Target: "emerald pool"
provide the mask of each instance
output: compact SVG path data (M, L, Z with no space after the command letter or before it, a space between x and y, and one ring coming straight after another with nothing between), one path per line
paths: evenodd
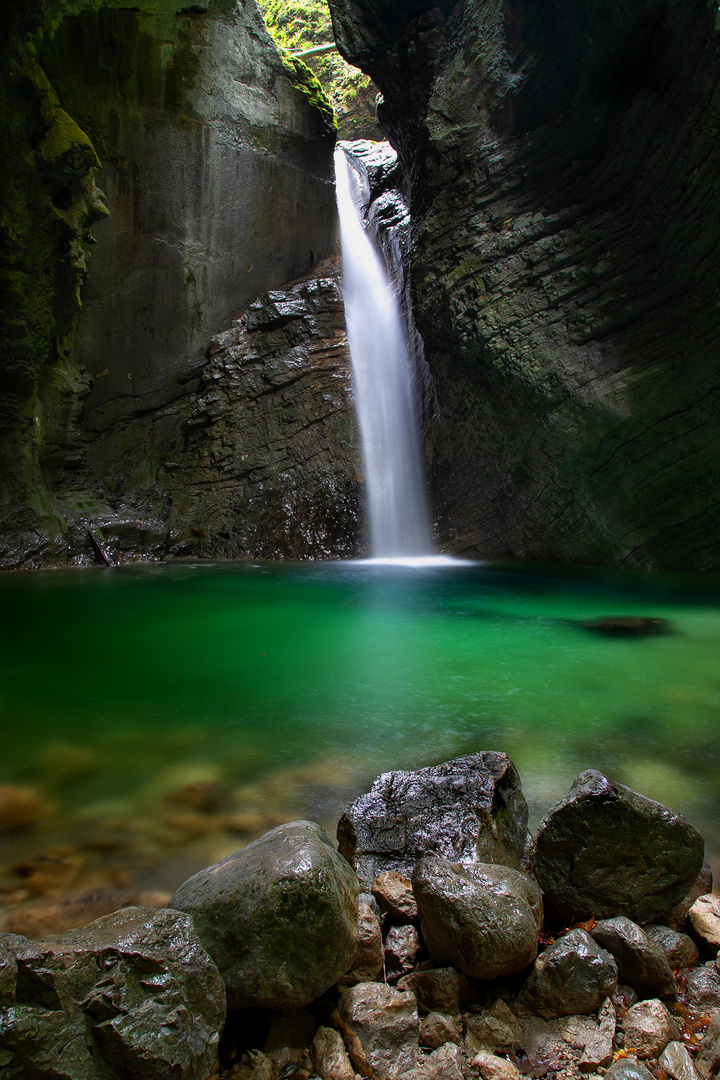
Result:
M1 576L0 784L32 789L44 805L35 823L0 837L0 883L10 904L29 900L10 868L43 852L77 853L75 886L119 881L131 889L173 889L190 871L245 844L268 827L301 815L333 827L343 806L384 770L428 765L475 750L507 751L520 771L533 822L560 797L578 772L591 766L683 812L704 832L710 857L719 856L720 786L720 579L707 577L478 563L419 567L349 563L251 564L198 562L13 574ZM599 633L579 623L620 614L668 619L668 632L634 639Z

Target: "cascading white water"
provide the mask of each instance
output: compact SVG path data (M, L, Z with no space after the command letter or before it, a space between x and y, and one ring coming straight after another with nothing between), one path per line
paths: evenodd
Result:
M398 299L380 260L362 226L359 205L358 177L342 148L335 151L336 192L341 226L344 302L366 478L371 556L382 559L430 554L430 523L427 507L419 431L419 418L410 358Z

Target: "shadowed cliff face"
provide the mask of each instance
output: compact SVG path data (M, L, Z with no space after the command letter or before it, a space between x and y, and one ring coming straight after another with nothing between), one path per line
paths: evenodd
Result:
M455 5L331 0L336 33L342 53L365 69L385 94L384 120L399 150L411 191L414 221L411 275L415 314L435 383L439 409L427 436L440 534L447 550L477 555L711 570L720 569L720 210L717 194L720 114L718 32L715 6L700 0L597 0L593 3L471 0Z
M0 275L3 403L0 418L0 565L40 565L91 560L97 554L89 535L111 522L117 557L169 553L176 535L201 535L206 522L180 522L171 467L188 454L188 468L194 463L190 422L203 389L210 339L237 319L255 296L306 273L337 245L332 156L335 133L319 88L285 66L265 29L255 0L210 0L184 7L166 0L79 0L31 5L9 0L9 34L4 43L1 190ZM244 537L257 535L261 515L256 502L233 509L238 534L222 543L222 554L254 554ZM287 545L284 528L278 521L264 548L276 554L313 554L313 543ZM258 403L250 442L261 443L266 416ZM325 410L320 395L306 402L308 424ZM332 507L322 504L313 513L322 518ZM221 471L206 481L222 483ZM92 223L109 214L90 235Z

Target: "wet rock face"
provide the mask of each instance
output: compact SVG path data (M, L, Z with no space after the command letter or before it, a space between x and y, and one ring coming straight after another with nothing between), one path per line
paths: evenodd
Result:
M217 965L226 985L229 1008L256 1006L288 1011L304 1006L329 989L352 964L357 942L358 880L349 865L335 850L329 837L316 823L299 821L280 826L233 855L191 877L174 893L169 905L190 915L199 937Z
M256 3L203 3L182 7L164 0L145 0L122 6L97 0L47 1L25 11L2 44L1 98L13 155L3 155L3 240L0 246L1 288L15 298L3 306L1 322L0 464L6 481L0 498L0 566L94 561L86 523L120 527L114 550L124 557L167 554L170 491L160 468L177 462L210 338L230 325L254 297L304 274L334 250L336 237L332 152L334 136L323 113L289 74L266 31ZM105 214L100 187L110 216L96 227L92 261L87 265L88 228ZM27 31L37 29L28 53ZM153 523L144 537L141 523Z
M225 1020L225 992L220 975L197 938L190 919L177 911L133 908L107 916L86 927L35 943L14 935L0 935L0 1069L5 1080L25 1080L31 1074L54 1080L81 1077L86 1080L119 1080L131 1076L162 1080L171 1074L181 1080L206 1080L216 1059L220 1032Z
M451 964L470 977L486 980L514 974L529 966L537 956L538 938L543 922L542 896L536 882L514 869L482 863L466 866L436 858L426 858L417 862L413 875L413 888L417 901L424 939L431 956L438 964Z
M369 887L380 872L392 869L409 877L416 860L431 854L453 861L470 862L491 862L518 867L524 849L527 825L527 806L515 767L505 754L489 751L463 757L414 772L389 772L377 778L370 792L360 797L345 810L338 825L339 849L353 865L361 880Z
M715 400L720 384L717 356L720 314L714 303L720 277L720 209L712 191L720 157L712 132L718 121L718 58L714 11L701 0L644 0L630 8L619 0L604 0L589 10L568 0L549 6L506 0L501 4L472 0L461 5L365 0L330 0L340 49L370 74L386 98L380 115L401 155L411 192L414 233L411 272L414 308L438 396L437 420L430 432L433 487L447 549L487 557L513 556L648 567L715 569L719 566Z
M619 913L641 924L659 918L681 900L696 879L703 865L704 842L701 835L683 816L612 781L599 772L588 770L577 777L566 799L553 808L538 828L533 859L534 871L541 888L561 915L570 919L611 918Z

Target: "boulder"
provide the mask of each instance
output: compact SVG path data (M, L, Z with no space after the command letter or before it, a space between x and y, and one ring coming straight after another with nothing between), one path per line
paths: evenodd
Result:
M649 941L663 950L671 969L693 967L698 963L699 955L698 947L690 937L667 926L657 924L646 926L644 930Z
M702 1010L710 1008L720 1008L720 975L711 961L710 963L691 969L686 975L684 997L686 1004Z
M417 863L412 880L425 942L432 958L439 964L451 964L468 976L486 980L516 973L529 965L537 956L538 938L543 918L541 893L536 883L515 869L483 863L465 865L438 858L424 858Z
M473 754L413 772L396 771L383 774L376 779L370 792L361 796L345 810L338 825L339 851L352 863L365 887L371 887L378 874L386 870L394 870L409 878L417 859L431 854L453 861L498 863L518 868L524 850L527 827L527 806L515 767L505 754L489 751Z
M17 935L0 935L0 1071L5 1080L25 1080L32 1075L48 1080L165 1080L171 1075L178 1080L206 1080L217 1057L220 1032L225 1020L225 995L221 976L200 942L189 917L181 912L135 907L116 912L82 928L35 943Z
M514 1009L520 1015L537 1015L546 1019L572 1015L588 1015L597 1011L605 998L612 995L617 985L617 966L611 955L603 949L584 930L574 929L555 941L537 957L533 971L519 994Z
M435 1011L455 1015L459 1014L466 1002L474 996L474 990L466 977L453 967L448 967L415 972L402 978L397 985L398 990L413 992L416 997L419 1008L423 1011Z
M412 922L418 919L417 905L412 890L411 880L396 871L382 871L375 879L372 885L372 893L380 907L381 911L388 914L397 922Z
M420 1031L419 1040L421 1046L434 1050L447 1043L462 1044L462 1034L457 1019L450 1015L432 1011L420 1023Z
M641 924L659 918L684 897L696 880L703 864L704 842L699 832L681 815L614 782L595 770L588 770L578 775L565 799L554 807L539 825L531 866L543 891L562 917L569 920L626 916Z
M421 942L417 929L411 924L397 926L391 926L385 941L385 970L388 981L395 982L402 976L411 972L414 968L421 949Z
M625 1034L625 1049L633 1052L639 1059L657 1059L669 1042L679 1037L675 1023L667 1009L659 999L650 999L638 1003L630 1007L622 1020Z
M256 1006L292 1011L312 1001L336 982L352 963L357 946L357 913L359 886L353 870L334 848L330 837L315 822L299 821L276 828L238 852L191 877L175 893L169 905L190 915L200 938L225 980L229 1008Z
M341 983L348 986L363 982L375 980L382 969L384 961L384 949L380 919L374 898L369 893L361 893L358 902L356 952L350 968L342 978Z
M400 991L379 983L364 983L347 989L342 993L338 1008L341 1019L358 1038L367 1061L375 1073L378 1080L390 1080L402 1073L414 1069L417 1063L419 1047L419 1027L416 997L411 993Z
M713 954L717 953L720 948L720 897L713 894L706 894L697 898L689 909L689 920L694 932L703 943L706 949Z
M624 983L634 988L640 997L675 997L677 988L668 960L663 950L651 941L640 927L624 916L617 916L611 919L599 921L590 932L593 939L613 956L618 966L618 977Z

